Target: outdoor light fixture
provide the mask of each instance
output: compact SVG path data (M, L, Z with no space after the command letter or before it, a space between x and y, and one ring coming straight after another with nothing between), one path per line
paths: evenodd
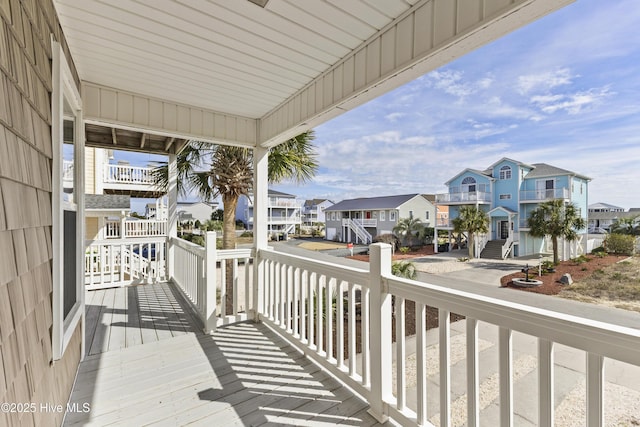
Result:
M248 0L248 1L257 5L263 8L265 7L269 0Z

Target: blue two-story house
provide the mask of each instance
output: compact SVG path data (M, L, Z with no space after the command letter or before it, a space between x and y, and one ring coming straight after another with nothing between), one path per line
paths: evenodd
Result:
M550 251L550 243L543 238L535 238L530 235L527 220L531 211L538 207L539 203L554 199L560 199L575 205L586 221L588 210L588 185L590 178L580 174L543 163L527 164L507 158L503 158L485 170L465 169L446 182L449 192L436 195L436 205L444 205L449 207L449 219L436 221L436 230L453 230L452 220L457 217L460 207L466 205L474 205L486 212L490 218L489 233L477 239L477 253L486 258L505 258L509 256L526 256ZM586 235L576 242L562 242L560 256L565 259L581 252L586 245Z

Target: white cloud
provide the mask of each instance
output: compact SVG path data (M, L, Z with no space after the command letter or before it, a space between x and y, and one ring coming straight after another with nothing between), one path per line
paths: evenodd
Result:
M399 119L406 116L406 114L401 112L395 112L393 113L387 114L385 117L386 120L392 123L396 123L398 120Z
M599 89L591 89L587 91L570 94L540 95L531 97L531 102L539 108L545 113L550 114L563 110L570 114L577 114L582 112L587 108L600 103L605 98L612 95L608 88L601 88Z
M567 85L571 84L574 78L579 76L572 75L568 68L563 68L554 71L550 71L534 74L525 75L518 77L517 87L520 93L524 95L534 91L547 91L558 86Z

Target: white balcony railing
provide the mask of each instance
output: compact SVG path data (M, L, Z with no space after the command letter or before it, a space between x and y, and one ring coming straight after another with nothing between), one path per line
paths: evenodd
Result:
M491 192L479 192L458 192L450 193L436 194L436 203L440 203L444 204L449 203L474 203L478 202L489 203L491 202Z
M253 273L251 267L252 249L222 250L216 250L216 232L207 232L205 248L178 238L171 238L170 247L173 252L175 266L180 266L173 270L171 279L182 291L195 308L203 324L204 330L208 332L213 331L219 326L240 321L247 320L249 310L253 305L251 298L254 294L253 289ZM228 312L225 302L227 298L226 280L231 280L233 287L230 297L232 301L231 308ZM231 270L228 272L228 260ZM220 260L220 268L216 267Z
M149 220L108 220L105 224L105 238L110 239L120 238L151 237L159 237L167 235L167 221ZM121 233L124 228L124 234Z
M166 280L166 238L126 239L95 241L88 242L85 253L85 284L88 289L97 289L106 287L123 286L131 284L155 282Z
M568 188L558 188L556 189L527 190L520 191L520 202L534 201L542 201L556 199L570 199L570 193Z
M371 246L370 271L346 267L271 251L259 251L256 260L258 274L265 279L256 288L260 318L291 340L309 356L364 397L371 407L370 412L382 421L387 415L403 425L426 425L438 421L440 425L451 425L453 411L451 397L452 374L450 313L455 313L466 317L466 387L467 425L479 425L480 396L479 387L479 355L478 322L493 325L498 331L499 405L502 425L511 425L514 418L514 370L513 335L516 331L536 337L538 341L538 389L527 397L536 396L540 425L553 425L554 403L554 345L560 344L584 351L586 355L586 425L601 425L604 408L604 358L610 358L640 366L640 331L591 320L396 277L391 274L391 246L375 244ZM427 395L427 361L425 316L427 305L437 309L439 322L438 370L439 396ZM395 347L395 361L407 360L407 350L405 313L407 301L414 301L416 309L416 373L410 374L404 363L392 363ZM408 403L409 382L415 384L416 404L412 409ZM392 319L394 311L397 342L392 346ZM358 346L362 348L359 365L353 356ZM436 417L427 412L427 406L439 408ZM344 357L346 348L351 357ZM328 296L336 302L327 303Z
M117 165L109 164L105 166L104 179L104 183L117 184L129 184L150 185L154 185L153 167L142 167L126 165Z

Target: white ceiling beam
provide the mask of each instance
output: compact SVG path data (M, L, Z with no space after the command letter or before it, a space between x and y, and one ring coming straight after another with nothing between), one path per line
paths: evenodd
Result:
M443 65L475 49L574 1L569 0L421 0L326 71L260 119L259 144L266 147L273 146L335 117Z
M252 147L256 146L257 120L245 117L217 112L201 108L154 98L87 82L82 82L84 115L87 122L157 134L183 139L194 139L219 144Z
M116 129L114 128L111 129L112 133L112 137L113 145L116 146L117 144L117 142Z

